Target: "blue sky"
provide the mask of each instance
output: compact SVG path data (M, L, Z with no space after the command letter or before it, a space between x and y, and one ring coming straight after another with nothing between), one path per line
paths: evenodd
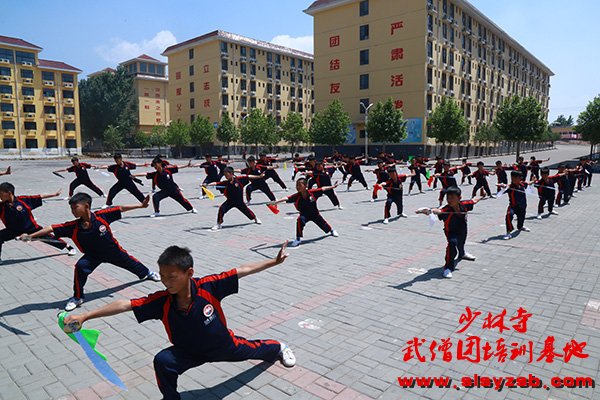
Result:
M43 47L42 57L66 62L81 69L87 74L136 56L144 52L156 57L168 45L188 39L216 29L221 29L268 41L273 41L303 50L312 51L312 18L302 12L312 0L211 0L134 1L120 0L82 1L2 0L3 9L0 15L0 35L18 37ZM473 4L554 71L556 75L551 80L550 120L561 114L577 116L592 98L600 94L600 51L594 27L600 14L600 2L593 0L577 0L570 2L555 0L470 0Z

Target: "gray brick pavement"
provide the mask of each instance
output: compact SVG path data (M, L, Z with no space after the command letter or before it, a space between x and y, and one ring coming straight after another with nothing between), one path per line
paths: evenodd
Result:
M560 216L526 223L533 230L507 242L489 239L502 234L507 197L481 202L469 218L468 250L478 257L475 263L462 262L452 281L439 278L445 243L440 223L430 229L426 219L412 216L413 209L437 204L437 192L405 198L405 207L410 217L385 225L370 222L382 219L383 202L367 203L371 193L357 188L349 193L338 190L344 211L332 210L327 198L318 201L325 217L340 233L340 237L317 240L292 250L289 261L273 270L243 279L239 294L223 301L230 326L237 334L284 340L295 349L299 365L293 369L249 363L205 365L184 373L179 382L185 399L282 399L420 398L425 399L600 399L599 389L506 389L500 392L489 389L402 389L395 378L402 375L445 375L455 379L472 374L509 375L533 373L546 381L553 376L597 376L600 363L599 218L596 206L600 193L596 187L579 195L569 206L558 209ZM121 393L100 378L77 345L58 330L55 316L71 293L73 259L41 243L27 244L13 242L4 244L0 272L0 399L159 399L152 368L153 355L168 344L162 325L157 321L138 325L130 314L90 322L88 327L101 330L100 348L130 390ZM280 205L281 213L275 217L261 204L250 205L265 224L246 225L245 217L233 210L226 217L227 230L211 232L222 196L213 201L195 199L203 173L199 169L182 171L174 177L199 211L198 215L185 214L178 205L166 199L163 204L164 219L147 219L150 210L134 211L112 226L122 246L153 269L159 253L170 244L186 245L193 250L198 275L223 271L246 261L274 255L283 239L293 238L295 217L292 205ZM526 334L490 332L475 324L467 332L490 341L533 342L538 353L549 334L555 336L559 353L570 338L587 342L588 359L529 364L523 359L502 363L493 360L476 364L458 361L403 362L403 349L414 336L429 341L450 338L454 343L469 336L456 333L459 317L466 306L484 313L506 310L511 315L521 306L533 314ZM139 296L161 289L160 283L133 282L134 276L118 268L103 264L92 274L86 286L88 300L83 309L95 308L118 298ZM66 191L69 181L52 176L48 171L67 165L62 161L13 162L14 175L5 178L16 185L18 194L49 192L61 186ZM66 201L49 199L35 214L41 225L72 220ZM535 156L557 160L587 154L586 147L564 147ZM115 178L92 171L92 177L106 192ZM307 239L318 238L323 234L310 223L305 232ZM124 191L116 198L116 204L131 203L134 199ZM300 328L299 323L313 319L315 329ZM530 215L534 213L535 198L528 198ZM279 172L289 183L291 169ZM267 201L263 194L255 194L255 202ZM103 200L94 198L94 206L101 206ZM287 195L276 188L276 196Z

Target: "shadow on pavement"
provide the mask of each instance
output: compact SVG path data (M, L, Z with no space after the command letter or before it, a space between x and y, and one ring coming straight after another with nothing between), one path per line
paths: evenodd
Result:
M415 294L435 300L449 301L452 299L445 298L429 295L413 290L407 289L417 283L430 281L433 280L440 280L444 279L442 275L442 269L439 267L433 267L423 274L415 277L412 280L395 286L389 285L389 287L400 290ZM458 269L455 270L458 271Z

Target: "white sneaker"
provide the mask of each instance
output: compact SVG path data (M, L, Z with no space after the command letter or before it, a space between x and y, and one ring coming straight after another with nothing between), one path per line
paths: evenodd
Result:
M469 253L465 253L462 257L462 260L473 261L477 260L476 259L476 257Z
M374 200L373 198L369 201L373 203L374 201L375 203L375 198Z
M65 306L65 311L69 312L80 306L84 301L83 299L79 298L71 297L73 298L70 298Z
M294 240L288 244L288 247L294 248L299 246L301 243L301 239L296 239Z
M449 269L444 269L443 274L444 278L452 278L452 271Z
M260 219L256 218L255 221L255 223L259 225L263 223L262 222Z
M399 213L399 217L404 218L408 218L408 217L405 213L401 213L400 215Z
M279 354L280 360L282 364L283 365L288 368L295 366L296 362L296 358L294 354L291 349L286 345L283 343L281 343L281 349Z
M577 196L573 194L570 196L573 198L577 198Z
M197 214L198 212L194 207L193 209L189 211L193 214Z
M201 200L202 200L206 197L204 195L200 195L199 198Z
M331 232L331 236L335 237L339 237L339 233L335 230L332 230Z
M530 232L530 229L526 227L522 227L520 230L520 231L529 232Z
M289 187L288 189L287 187L283 189L286 193L287 192L289 191Z
M503 238L504 240L508 240L512 239L512 235L509 233L508 233L504 235Z
M218 225L214 225L211 229L213 231L221 230L222 229L222 225L220 224L216 224Z
M106 204L102 206L101 209L103 209L103 210L108 208L112 206Z
M371 188L367 186L365 189L366 190L371 190Z
M493 195L492 193L491 198L496 199L497 197L494 193Z
M160 282L161 280L160 276L157 272L153 271L150 271L146 277L145 276L144 280L151 280L156 282Z
M103 194L98 197L102 198L106 198L106 196L107 195Z
M159 216L161 215L160 212L156 212L152 214L151 213L150 218L160 217Z
M536 219L541 220L542 220L542 214L538 214L536 218Z
M63 198L64 201L66 201L70 200L70 197L67 197Z
M551 215L559 215L556 211L552 211L548 214Z
M390 219L386 218L383 220L383 224L389 224L389 220Z
M73 256L77 255L77 252L75 248L71 247L67 247L68 251L68 256Z
M339 210L343 210L344 209L340 204L338 207Z

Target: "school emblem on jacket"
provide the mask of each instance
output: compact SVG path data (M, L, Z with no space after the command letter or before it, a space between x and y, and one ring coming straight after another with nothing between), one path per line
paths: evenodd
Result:
M23 208L21 205L17 205L16 208L17 211L20 212L24 209Z
M213 314L214 310L213 306L210 304L208 304L204 307L203 312L203 313L205 317L209 317Z
M99 227L99 231L102 235L103 234L105 233L107 229L106 226L102 225L100 225Z

